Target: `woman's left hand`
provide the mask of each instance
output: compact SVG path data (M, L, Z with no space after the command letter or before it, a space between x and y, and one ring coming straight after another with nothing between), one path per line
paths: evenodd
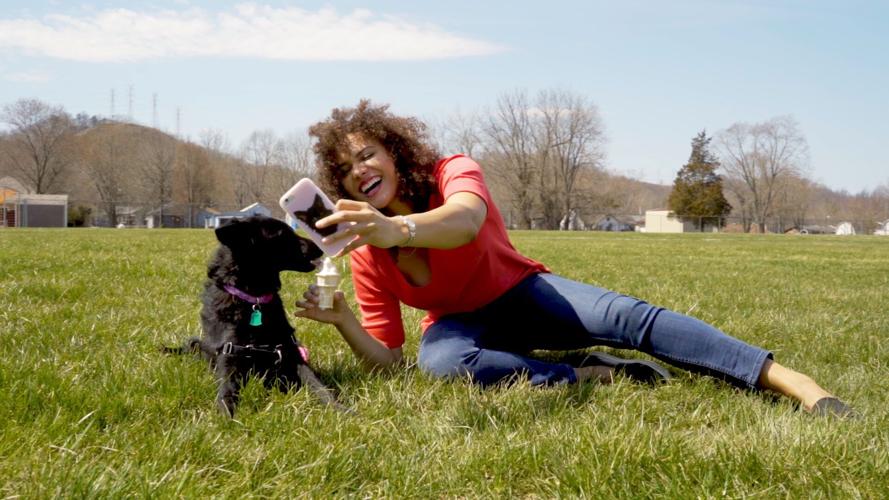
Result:
M370 245L381 248L390 248L398 245L407 239L403 226L397 218L384 215L371 205L365 202L342 199L336 202L336 212L316 222L316 227L321 228L332 226L342 223L348 223L349 227L323 239L325 244L339 241L343 239L351 240L348 245L338 254L343 255L363 245Z

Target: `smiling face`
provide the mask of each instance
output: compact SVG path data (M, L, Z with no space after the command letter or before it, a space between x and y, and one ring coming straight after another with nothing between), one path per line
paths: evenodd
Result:
M398 178L393 158L385 148L377 141L370 139L366 139L360 134L349 134L346 139L348 151L340 151L338 169L338 173L341 177L343 186L352 199L367 202L379 210L384 209L397 200Z

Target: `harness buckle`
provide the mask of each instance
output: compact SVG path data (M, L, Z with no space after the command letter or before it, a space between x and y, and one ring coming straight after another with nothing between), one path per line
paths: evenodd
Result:
M227 343L223 345L221 352L222 354L227 355L231 355L233 351L233 343L231 342L227 342Z

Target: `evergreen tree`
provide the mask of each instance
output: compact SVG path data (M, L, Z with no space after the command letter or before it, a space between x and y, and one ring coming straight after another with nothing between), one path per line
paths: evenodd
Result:
M706 131L701 131L692 141L692 150L688 163L679 170L672 190L668 199L668 208L682 220L695 222L701 231L706 220L721 226L723 222L723 217L730 213L732 207L725 198L723 194L722 177L715 172L720 165L718 160L708 149L711 138L706 136Z

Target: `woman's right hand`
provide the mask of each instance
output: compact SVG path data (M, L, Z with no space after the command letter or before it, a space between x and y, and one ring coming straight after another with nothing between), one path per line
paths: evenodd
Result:
M343 239L349 240L349 244L338 254L344 255L363 245L369 245L381 248L391 248L405 241L407 237L403 224L395 217L386 216L369 203L345 199L341 199L336 202L336 211L332 214L317 221L315 226L320 229L346 223L346 228L324 238L323 243L328 244L334 244Z
M301 309L297 310L293 315L297 317L302 317L337 326L344 324L347 319L353 314L346 301L342 291L337 290L334 295L334 301L333 308L329 309L321 309L319 306L320 295L317 285L312 284L303 294L304 300L300 301L296 301L295 305Z

